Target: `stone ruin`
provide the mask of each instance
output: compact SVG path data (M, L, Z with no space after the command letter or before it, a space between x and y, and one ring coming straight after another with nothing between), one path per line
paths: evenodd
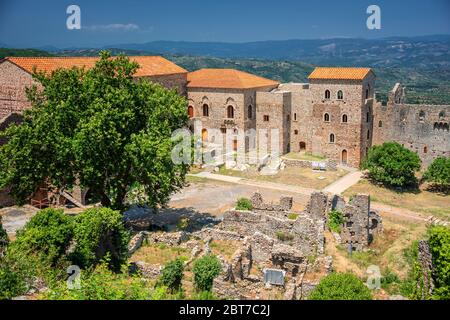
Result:
M361 251L371 244L374 238L374 235L383 231L382 220L381 216L376 212L370 210L370 197L367 195L359 194L352 197L348 203L340 196L334 195L331 201L331 210L336 210L342 212L345 220L340 233L340 242L353 251Z
M223 240L238 243L237 249L231 257L218 256L224 271L214 280L213 291L219 298L234 299L281 299L294 300L305 299L323 277L332 272L332 257L324 255L326 221L330 211L334 209L342 211L347 219L342 229L342 244L351 241L357 251L369 244L374 234L382 229L381 218L374 212L370 211L369 196L359 195L347 203L339 196L333 196L320 192L315 192L311 196L305 210L297 212L293 211L293 198L283 196L277 204L266 203L258 192L251 197L253 207L252 211L228 210L217 224L194 231L164 232L140 232L130 244L130 253L134 252L144 240L156 244L164 243L170 246L177 246L191 250L191 258L186 262L187 266L196 258L211 252L210 241ZM160 274L161 266L146 264L138 261L132 267L146 277L155 278ZM271 281L267 273L270 269L273 275L282 278Z

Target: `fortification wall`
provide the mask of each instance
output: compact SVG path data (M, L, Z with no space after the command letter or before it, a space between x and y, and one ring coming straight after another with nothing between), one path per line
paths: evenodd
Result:
M412 151L416 152L422 160L424 166L428 166L437 156L445 156L450 157L450 105L434 105L408 104L402 103L404 100L404 88L397 85L390 94L390 99L387 105L383 106L378 103L374 109L374 139L373 144L378 145L388 141L396 141Z

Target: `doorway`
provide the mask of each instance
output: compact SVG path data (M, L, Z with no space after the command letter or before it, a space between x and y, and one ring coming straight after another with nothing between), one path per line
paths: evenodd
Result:
M342 153L342 164L347 165L348 159L348 155L347 150L343 150Z

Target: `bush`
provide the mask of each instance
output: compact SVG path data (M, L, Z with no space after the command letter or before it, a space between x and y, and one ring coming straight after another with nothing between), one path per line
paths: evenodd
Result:
M18 296L26 292L28 288L25 280L22 274L18 271L13 270L10 265L5 263L0 263L0 300L6 299L10 299L14 297Z
M433 265L435 269L434 275L435 285L435 289L433 293L433 298L435 299L450 300L450 229L442 226L437 226L430 229L429 244L433 260Z
M287 241L292 241L294 238L295 237L291 234L281 231L277 231L276 234L277 239L284 242Z
M160 280L162 285L166 286L171 292L178 291L181 287L181 283L183 276L184 269L184 265L183 260L177 259L168 263L167 263L162 271L162 275Z
M366 287L362 281L358 279L355 275L346 273L332 273L321 280L317 287L312 291L309 297L310 300L371 300L372 296L370 290Z
M288 213L288 219L293 220L297 220L297 219L299 215L299 214L294 213L290 213L289 215Z
M136 277L131 277L126 273L115 273L109 270L107 263L98 265L95 269L89 270L82 270L80 276L80 288L69 289L65 281L60 282L43 295L45 299L54 300L145 300L150 298L151 291L143 280Z
M252 204L250 200L246 198L239 198L236 205L236 210L249 211L253 209L253 208Z
M9 243L9 239L6 230L3 228L2 223L2 218L0 215L0 258L2 257Z
M70 243L73 233L73 227L72 218L64 214L63 210L50 209L40 210L35 216L31 218L24 228L18 231L16 240L11 245L13 251L19 251L25 254L32 255L37 255L43 262L53 266L57 265L61 259L65 258L65 253Z
M341 227L342 225L345 221L344 216L342 212L336 210L332 210L329 214L328 219L328 226L330 230L334 232L339 233L341 232Z
M122 265L128 259L128 245L130 236L128 231L124 227L122 215L117 211L106 208L95 208L87 210L75 218L74 239L76 243L75 249L71 256L71 260L82 268L86 268L97 264L107 257L109 266L111 269L118 271Z
M193 270L194 276L194 280L197 291L211 291L213 284L213 279L219 275L221 270L221 264L217 257L212 255L205 255L205 256L197 260L194 265Z
M423 176L424 180L429 182L441 189L446 190L450 189L450 157L444 157L442 156L435 159L428 168Z
M370 149L367 157L361 167L368 170L370 178L383 184L394 187L403 187L417 183L415 172L421 168L421 161L418 155L396 142L387 142L380 146L375 146Z

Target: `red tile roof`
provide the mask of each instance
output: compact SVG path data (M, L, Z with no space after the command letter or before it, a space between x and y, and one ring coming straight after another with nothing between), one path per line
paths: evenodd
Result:
M308 79L325 79L348 80L363 80L370 72L374 72L369 68L362 68L340 67L329 68L327 67L319 67L314 69L314 71L309 75Z
M68 68L77 67L92 68L99 59L98 57L6 57L5 59L0 61L9 61L15 64L29 73L33 73L33 67L36 67L38 71L51 72L60 68ZM170 61L160 56L129 56L130 60L137 62L140 66L135 75L135 77L139 77L165 75L183 73L187 73L187 71Z
M248 89L265 87L276 86L280 84L278 82L251 74L233 69L202 69L188 73L188 88L211 88L234 89Z

